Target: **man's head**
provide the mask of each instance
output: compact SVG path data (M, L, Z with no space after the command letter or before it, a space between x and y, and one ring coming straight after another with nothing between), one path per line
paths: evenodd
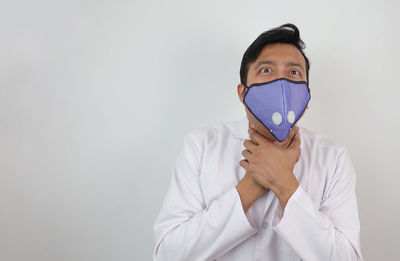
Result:
M247 49L243 56L240 71L240 76L241 82L238 86L238 94L242 104L247 87L253 84L267 82L280 78L285 78L294 81L309 81L309 62L303 51L305 44L300 38L300 34L298 28L292 24L286 24L262 33ZM272 141L276 139L273 136L245 107L247 116L250 124L259 132Z
M300 37L300 33L298 29L295 25L291 24L285 24L281 26L267 31L266 31L259 36L248 48L244 54L242 60L240 70L240 79L242 84L247 86L251 85L247 83L249 70L250 65L255 62L260 55L264 48L270 45L277 44L287 44L295 47L298 51L304 58L306 78L308 83L309 77L309 72L310 66L309 61L303 51L305 49L305 45Z

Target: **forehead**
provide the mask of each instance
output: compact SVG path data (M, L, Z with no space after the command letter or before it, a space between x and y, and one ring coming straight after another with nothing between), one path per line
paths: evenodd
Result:
M276 62L277 64L282 63L297 63L302 64L304 69L306 66L305 59L301 53L294 45L281 43L277 43L275 44L271 44L264 47L260 53L259 57L249 67L255 66L258 62L266 60L270 60Z

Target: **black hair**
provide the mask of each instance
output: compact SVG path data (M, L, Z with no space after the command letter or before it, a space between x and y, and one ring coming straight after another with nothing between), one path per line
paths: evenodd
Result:
M310 64L308 59L303 51L306 47L305 43L301 39L299 30L294 24L288 23L264 32L248 47L243 56L240 69L240 77L241 83L246 86L247 82L247 77L248 71L250 64L256 60L264 47L271 44L280 43L290 44L296 47L304 57L306 65L306 69L307 83L309 80L309 74Z

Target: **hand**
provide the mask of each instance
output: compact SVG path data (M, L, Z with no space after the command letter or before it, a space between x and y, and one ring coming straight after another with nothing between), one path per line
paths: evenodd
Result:
M289 136L285 141L281 142L276 141L272 142L268 140L255 130L251 128L249 129L250 139L244 142L245 149L242 153L245 159L239 162L240 164L255 181L263 187L272 190L278 198L283 209L286 205L287 201L297 188L298 184L297 180L293 173L294 166L299 159L300 155L300 136L297 126L293 127Z
M257 199L258 198L265 193L266 189L256 182L252 176L247 173L245 175L240 181L237 185L236 188L239 194L244 212L247 213L247 212L250 207Z

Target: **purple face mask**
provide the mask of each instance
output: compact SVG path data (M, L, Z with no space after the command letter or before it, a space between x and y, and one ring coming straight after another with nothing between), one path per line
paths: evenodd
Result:
M281 78L268 82L254 84L246 88L248 89L244 97L244 103L253 116L261 122L272 134L277 140L281 142L287 138L291 128L297 121L306 108L310 98L310 91L306 82L302 81L293 81Z

